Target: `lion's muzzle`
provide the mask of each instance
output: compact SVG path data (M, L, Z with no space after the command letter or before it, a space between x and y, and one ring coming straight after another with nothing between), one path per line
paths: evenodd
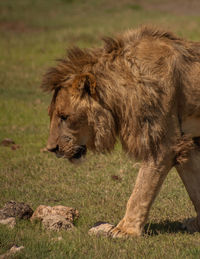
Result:
M77 152L73 155L71 159L79 159L86 154L87 150L86 146L84 145L80 145L82 146L78 147Z
M55 153L56 157L59 158L64 157L69 159L70 161L71 162L75 162L73 161L77 160L86 155L87 150L86 145L83 145L77 146L73 152L73 155L70 156L62 150L60 148L58 144L56 147L52 148L48 148L48 151L51 152Z
M57 153L59 149L58 145L57 145L53 147L49 147L47 144L47 150L50 152Z
M51 148L47 146L47 149L48 151L56 154L57 158L63 157L63 153L62 155L59 151L59 147L60 146L56 145L57 146L52 148L51 146Z

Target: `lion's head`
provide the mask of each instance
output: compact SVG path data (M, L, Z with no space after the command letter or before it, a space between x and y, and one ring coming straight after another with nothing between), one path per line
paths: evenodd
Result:
M105 151L110 151L114 146L116 133L114 120L110 111L106 109L99 103L97 91L97 85L95 77L90 73L81 73L79 74L68 76L65 80L61 80L61 76L58 84L53 87L54 94L49 108L50 124L50 132L47 147L48 150L55 153L58 157L68 158L72 162L74 162L85 156L87 149L88 148L94 151L104 152ZM47 87L51 88L54 80L56 75L59 77L56 70L50 70L44 79L43 84Z

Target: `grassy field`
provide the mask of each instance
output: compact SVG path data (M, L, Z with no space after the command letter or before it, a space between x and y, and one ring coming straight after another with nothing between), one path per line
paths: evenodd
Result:
M131 193L138 169L122 152L119 143L113 153L109 155L94 155L89 153L85 162L79 166L73 166L67 161L56 159L53 155L39 152L45 145L47 140L49 119L47 115L47 109L51 96L43 93L39 87L42 75L49 66L53 65L55 59L64 55L67 47L74 45L81 47L88 47L101 44L100 38L104 35L110 35L128 28L135 28L141 24L154 24L172 30L178 34L192 40L200 41L200 17L198 13L200 6L197 1L192 1L189 9L186 0L180 1L143 0L140 5L137 1L123 0L119 1L105 0L8 0L0 2L0 141L6 138L11 138L21 147L15 151L7 147L0 146L0 207L8 200L13 200L27 202L34 210L39 204L52 205L63 205L75 207L80 211L80 217L76 224L76 231L55 233L43 230L39 223L32 224L27 221L19 221L13 231L0 225L0 254L4 253L15 244L26 247L14 258L144 258L200 258L200 233L190 234L181 230L181 223L184 219L196 215L182 183L175 170L171 171L164 184L160 194L152 208L144 236L128 240L113 240L105 238L90 237L87 233L89 228L97 221L105 221L116 224L124 214L126 202ZM62 236L61 242L55 239Z

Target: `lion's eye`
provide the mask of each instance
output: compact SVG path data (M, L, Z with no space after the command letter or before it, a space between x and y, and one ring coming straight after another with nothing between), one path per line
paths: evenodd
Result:
M61 115L60 117L61 121L66 121L69 116L70 115Z

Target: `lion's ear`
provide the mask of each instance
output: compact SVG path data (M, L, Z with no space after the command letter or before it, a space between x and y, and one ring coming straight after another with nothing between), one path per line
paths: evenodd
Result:
M81 94L82 95L87 94L93 97L95 97L96 93L96 80L94 76L90 73L84 73L76 77L74 81L72 86L74 90L78 90Z

